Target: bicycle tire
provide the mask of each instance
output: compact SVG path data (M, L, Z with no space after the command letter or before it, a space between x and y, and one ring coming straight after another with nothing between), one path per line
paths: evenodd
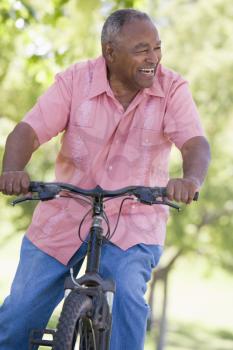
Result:
M53 350L93 350L97 350L96 345L95 333L92 327L91 322L88 315L92 308L92 302L91 298L85 295L76 293L75 291L72 291L66 299L58 322L57 329L56 333L54 337L54 343Z

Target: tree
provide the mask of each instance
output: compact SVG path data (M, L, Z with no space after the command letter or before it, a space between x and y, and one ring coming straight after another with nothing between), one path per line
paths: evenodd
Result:
M1 67L0 78L1 93L0 98L0 121L1 125L0 134L1 139L0 148L0 158L2 156L6 138L16 123L20 121L27 111L31 108L42 93L52 82L56 73L64 69L69 65L77 61L96 56L101 53L100 36L103 20L112 10L121 7L132 7L142 5L146 2L129 0L122 1L60 0L48 0L45 7L41 1L19 0L2 0L0 6L0 43L3 54L0 58ZM6 220L4 224L8 229L6 234L0 238L0 242L7 241L16 232L23 232L29 224L32 211L32 205L25 205L18 209L12 210L9 206L10 199L0 194L0 202L6 215L2 215ZM29 171L33 179L52 179L54 162L59 141L52 141L53 145L44 145L34 154ZM9 220L14 222L9 228Z
M233 17L230 0L223 1L215 0L210 3L200 0L195 2L191 1L178 1L166 1L166 9L160 1L160 16L162 38L165 44L165 61L168 66L180 72L189 80L193 93L201 114L211 146L212 154L212 161L207 180L201 192L199 202L189 207L182 215L172 214L172 219L169 223L168 231L166 259L165 265L155 271L152 282L150 299L152 303L153 290L157 280L161 280L164 284L164 306L162 310L166 310L167 296L167 285L170 271L174 264L181 255L191 253L205 255L211 264L219 264L231 273L233 264L232 256L233 238L231 234L233 226L233 188L228 180L233 171L232 140L229 130L232 130L232 104L233 90L232 86L233 74L232 52L233 42L230 29ZM166 315L164 311L160 321L161 329L158 341L157 350L162 350L164 346ZM177 175L177 162L171 168L171 173Z
M0 85L1 89L0 100L0 156L2 156L5 138L12 128L35 102L37 98L53 80L53 75L75 61L100 54L99 38L103 19L114 9L121 7L135 7L147 12L154 18L160 30L164 48L164 64L180 73L189 80L193 94L198 106L212 148L212 163L206 183L201 192L199 202L192 205L181 214L172 212L172 218L169 223L166 247L162 266L156 271L152 279L150 300L152 305L154 287L159 279L164 284L164 298L163 317L160 321L162 328L158 349L162 348L165 341L166 304L169 293L169 278L172 268L179 257L185 254L201 254L207 257L210 262L221 266L231 272L233 264L232 257L233 236L231 234L233 223L233 189L229 181L233 173L232 134L233 56L233 41L231 33L233 14L231 0L213 0L209 2L202 0L193 1L189 0L148 0L82 1L46 0L46 8L40 0L31 1L27 0L16 1L2 0L0 4L0 42L1 48L0 65L2 69L0 73ZM9 205L9 199L1 195L0 200L1 208L2 228L6 233L0 236L1 244L16 232L24 231L30 220L32 207L27 205L12 210ZM29 170L34 179L51 179L53 175L53 163L55 158L57 143L53 147L44 146L36 152ZM174 154L175 160L171 168L171 176L179 174L179 156Z

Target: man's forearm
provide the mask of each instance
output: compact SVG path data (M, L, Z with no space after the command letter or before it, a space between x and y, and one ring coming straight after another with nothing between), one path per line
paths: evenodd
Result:
M0 192L10 195L14 194L27 193L29 188L30 182L30 177L24 169L30 159L33 152L39 145L38 139L33 129L27 124L22 122L17 125L7 138L4 156L3 158L2 173L0 176Z
M210 160L210 148L208 143L205 138L200 136L201 137L195 137L187 141L183 146L181 150L183 161L183 178L191 179L197 182L198 186L201 186L205 178L208 168Z
M198 191L205 178L210 160L210 148L208 143L205 138L200 136L201 137L195 137L187 141L183 146L181 150L183 161L183 178L178 178L170 179L167 185L167 196L170 200L181 201L188 204L193 200L196 191Z
M29 161L33 152L39 145L37 137L32 128L28 124L24 123L19 123L15 128L9 135L6 142L4 157L3 156L2 172L15 171L22 171L25 167Z

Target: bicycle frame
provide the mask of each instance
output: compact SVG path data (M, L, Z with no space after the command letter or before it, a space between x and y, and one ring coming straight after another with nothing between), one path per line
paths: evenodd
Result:
M98 347L99 350L104 349L108 349L110 344L110 338L111 322L109 325L109 316L111 315L115 290L115 282L111 280L103 280L99 274L101 253L101 249L104 238L103 233L102 221L103 219L103 198L100 196L95 196L92 205L93 210L92 215L93 219L89 234L87 254L87 264L85 274L76 280L74 275L75 265L71 270L70 276L65 279L64 289L66 298L72 290L76 290L79 293L84 293L92 298L96 298L101 306L98 311L94 316L94 327L102 331L102 336L99 340ZM42 337L45 333L54 336L55 331L44 329L42 330L34 330L30 337L30 349L33 350L34 345L42 345L52 347L53 345L53 340L39 340L38 337Z
M90 238L88 242L87 261L86 273L99 273L100 262L101 248L103 241L103 230L102 226L103 204L103 199L100 197L94 197L93 200L93 215L92 213L93 219L92 226L90 230Z
M87 317L91 319L93 328L101 334L97 340L98 350L109 349L111 326L111 317L115 287L114 281L110 280L103 280L99 274L100 266L101 249L104 239L102 223L103 219L108 225L103 207L104 199L108 197L133 196L143 203L148 205L157 204L169 205L169 206L179 210L179 206L172 202L167 201L166 196L166 188L162 187L153 187L133 186L113 191L107 191L98 186L91 190L84 190L69 184L55 183L31 182L30 187L31 192L36 192L38 196L24 197L15 200L12 205L28 200L49 200L58 197L61 191L69 191L76 194L92 198L92 224L89 233L87 255L87 264L85 274L81 277L77 279L74 275L75 265L71 270L70 276L65 279L65 298L72 290L76 293L84 294L93 304L93 308L88 311ZM53 331L45 329L40 331L36 330L34 334L30 337L31 350L33 350L33 345L43 345L52 347L54 343L53 340L40 340L45 333L53 335ZM199 194L196 193L193 200L197 200Z
M92 215L93 217L93 221L90 229L90 233L88 241L87 258L87 264L85 274L76 280L71 274L65 281L66 296L74 289L78 292L98 299L98 302L102 307L98 309L102 311L94 316L94 326L103 332L98 344L98 349L108 349L110 344L110 337L111 323L109 326L109 315L111 315L115 290L115 282L111 280L103 280L99 274L101 253L101 249L104 238L102 225L103 215L103 198L100 196L95 196L92 205L93 211Z
M102 222L103 218L103 198L100 196L94 196L92 206L93 210L92 215L93 219L89 234L87 254L87 264L86 268L85 275L76 280L72 277L71 279L73 288L69 288L69 285L65 283L65 289L75 289L81 285L90 286L102 285L104 291L115 292L115 287L111 287L109 283L104 283L99 274L101 251L102 244L104 239L103 232ZM67 280L71 278L69 276Z

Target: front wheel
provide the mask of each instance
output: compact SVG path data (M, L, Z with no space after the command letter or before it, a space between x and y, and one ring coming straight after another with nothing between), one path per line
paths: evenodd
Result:
M88 296L76 293L75 291L72 291L66 299L58 322L57 329L54 339L54 343L53 350L97 350L96 343L96 336L92 326L92 321L88 317L88 315L92 309L92 300Z

